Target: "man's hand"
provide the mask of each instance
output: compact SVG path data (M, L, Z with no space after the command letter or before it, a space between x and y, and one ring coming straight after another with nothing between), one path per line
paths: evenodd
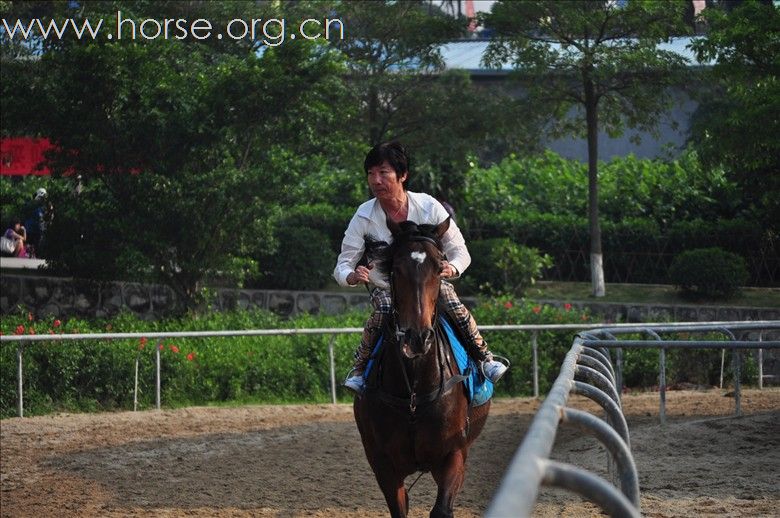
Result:
M346 279L347 283L354 286L359 283L369 283L369 272L374 267L370 263L368 267L363 266L359 266L352 272L348 275Z
M442 269L440 275L441 278L446 279L458 276L458 272L456 268L452 266L448 261L442 261Z

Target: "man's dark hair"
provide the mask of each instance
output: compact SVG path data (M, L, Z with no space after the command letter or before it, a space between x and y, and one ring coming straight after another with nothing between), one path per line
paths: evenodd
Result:
M409 179L409 165L410 159L404 147L397 141L376 144L368 153L364 162L364 170L367 175L368 171L371 167L379 166L386 161L395 170L397 175L401 175L407 172L407 178L403 185L405 190Z

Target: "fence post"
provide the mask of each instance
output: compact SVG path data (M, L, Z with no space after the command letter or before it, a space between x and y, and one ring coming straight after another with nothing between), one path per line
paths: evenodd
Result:
M623 349L619 347L616 350L616 366L617 366L615 375L616 379L616 387L619 399L622 401L623 379Z
M329 352L330 370L331 393L332 397L332 404L337 404L336 389L335 366L335 362L334 343L337 336L333 333L329 342L328 348Z
M533 376L534 398L539 399L539 378L538 355L538 345L537 341L538 335L538 331L534 330L532 333L532 342L533 364Z
M161 409L161 357L160 350L163 345L161 341L159 341L155 349L156 353L156 409L159 410Z
M740 379L741 375L741 357L740 350L736 348L732 349L733 353L734 375L734 382L735 388L734 392L735 396L735 416L741 416L741 383Z
M20 342L17 349L18 371L18 417L23 417L23 346L23 342Z
M763 349L758 349L758 386L759 390L763 390ZM763 332L759 332L759 342L763 342L762 341Z
M725 349L726 348L722 349L721 359L720 378L719 388L722 389L723 387L724 374L725 354Z
M666 361L665 348L661 347L659 351L659 381L660 403L660 421L662 425L666 424L665 408L666 390L666 376L665 372L666 368Z
M134 368L134 403L133 408L134 412L137 411L138 401L138 384L139 364L140 350L136 355L135 363Z

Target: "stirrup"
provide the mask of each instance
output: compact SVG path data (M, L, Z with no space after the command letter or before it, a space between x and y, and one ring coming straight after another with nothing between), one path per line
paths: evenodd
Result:
M511 362L505 357L497 355L491 353L492 357L492 361L497 361L502 364L505 365L506 369L502 375L497 379L495 381L491 380L494 383L498 382L501 378L511 366ZM480 372L485 379L491 379L485 374L484 368L486 361L482 361L478 363Z
M362 377L364 377L365 368L361 370L357 367L352 367L348 372L344 379L348 379L353 376L354 372L360 372Z
M365 389L365 379L362 374L358 375L352 373L359 372L359 369L353 367L348 373L343 383L345 387L359 395L363 393Z

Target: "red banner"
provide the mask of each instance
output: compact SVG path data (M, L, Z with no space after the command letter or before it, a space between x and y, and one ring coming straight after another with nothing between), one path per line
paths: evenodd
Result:
M45 167L38 167L45 160L44 153L53 147L48 139L44 138L39 139L26 137L19 137L15 138L6 138L0 139L0 175L50 175L49 169Z

